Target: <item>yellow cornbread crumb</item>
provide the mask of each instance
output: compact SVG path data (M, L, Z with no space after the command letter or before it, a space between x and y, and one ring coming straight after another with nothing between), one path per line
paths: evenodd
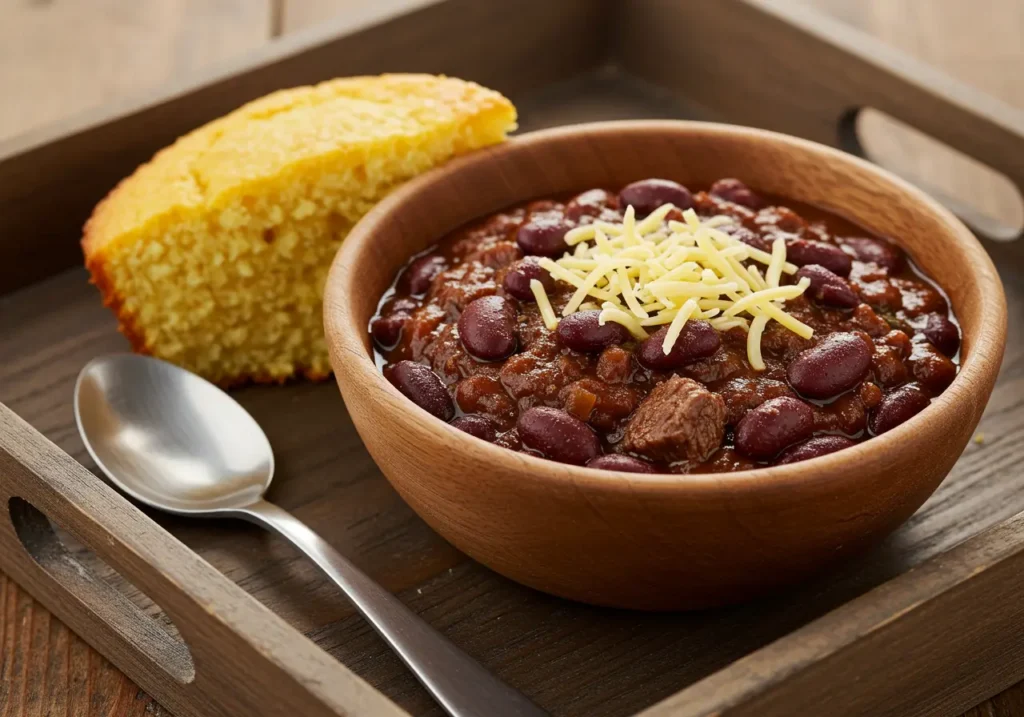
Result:
M974 437L974 443L982 446L985 442L985 437L984 433L978 432Z
M283 380L296 374L322 379L330 373L321 315L322 292L331 260L344 237L361 216L398 184L456 155L502 141L515 126L515 108L501 94L459 79L421 75L344 78L270 94L190 133L137 169L100 203L85 226L82 244L88 269L134 349L174 362L221 384Z

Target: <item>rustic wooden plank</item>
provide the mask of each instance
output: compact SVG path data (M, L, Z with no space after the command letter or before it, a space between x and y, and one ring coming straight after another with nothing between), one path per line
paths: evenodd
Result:
M7 98L0 116L0 140L137 91L143 90L265 44L269 31L269 0L155 0L143 3L126 3L119 0L99 0L87 4L75 2L4 2L0 7L0 95ZM0 679L0 714L25 715L100 714L100 705L88 709L88 692L77 707L69 703L70 676L81 668L83 684L91 684L103 673L112 693L132 696L131 700L121 699L120 714L143 714L156 708L149 698L133 699L138 689L77 637L34 602L29 602L39 630L27 647L31 659L19 684ZM0 576L6 590L23 602L31 600L5 576ZM2 699L7 688L25 697L19 709L18 701ZM48 626L47 640L41 631ZM7 624L0 620L0 633Z
M970 446L953 474L928 504L878 551L792 594L738 608L694 615L663 616L633 615L569 604L519 588L458 556L408 511L368 460L331 385L296 384L282 388L252 387L236 394L265 427L278 455L279 479L273 498L296 513L466 649L558 715L622 715L640 709L705 676L830 609L1024 508L1021 484L1005 467L1019 458L1019 436L1024 434L1024 365L1022 328L1013 326L1002 380L981 427L990 440ZM432 705L396 660L313 569L285 546L251 528L154 516L186 544L410 712L432 714ZM0 331L12 341L0 343L0 397L78 459L91 466L66 406L77 370L92 356L126 346L80 272L71 272L5 299ZM1024 310L1018 266L1003 265L1012 313ZM672 112L657 96L634 108L636 113ZM564 95L546 111L564 117ZM543 102L533 108L539 124L547 122ZM575 89L585 98L594 89L583 85ZM614 86L611 80L598 78L600 87Z
M63 118L82 110L91 109L130 93L145 90L265 44L270 30L270 0L148 0L142 3L119 0L32 2L6 0L0 6L0 92L5 99L0 118L0 139Z
M1019 683L968 711L962 717L1019 717L1024 714L1024 683Z
M1024 108L1024 83L1010 68L1020 64L1020 28L1024 27L1024 4L985 0L979 5L952 0L936 0L924 6L913 0L857 3L846 0L812 0L809 4L945 72L951 77L984 91L1019 109ZM878 113L869 112L859 119L862 138L873 159L902 175L928 186L936 192L959 201L1010 226L1020 226L1024 218L1019 192L1008 180L995 176L927 138Z
M507 638L499 631L490 631L481 626L501 620L513 620L519 633L527 633L526 650L538 654L555 655L568 683L578 685L575 681L594 669L597 681L614 676L602 671L602 651L614 653L608 670L618 669L626 672L626 679L613 683L609 691L647 688L650 683L652 698L669 694L680 686L668 676L650 674L650 662L659 659L681 659L680 651L691 652L713 646L713 632L685 647L680 646L688 634L677 630L679 623L672 622L662 640L652 625L634 636L635 624L648 625L643 619L633 623L632 617L600 614L590 619L588 610L567 609L557 601L534 603L536 597L527 591L510 597L507 584L497 578L463 581L467 568L453 561L450 574L443 561L425 568L421 576L403 579L406 567L388 567L388 554L393 551L421 549L414 543L382 539L377 532L381 515L391 515L386 507L383 513L347 515L345 521L362 521L335 528L332 538L345 547L349 539L367 547L376 543L381 552L365 559L364 568L376 564L379 575L411 602L418 599L417 609L453 615L453 630L461 630L466 639L483 641L487 650L500 654L505 648L501 643ZM269 597L283 607L284 613L293 623L312 630L315 638L332 649L338 656L368 668L368 675L377 685L390 685L395 695L404 695L403 704L429 709L429 704L408 679L401 667L386 654L364 649L374 638L357 619L336 604L336 597L314 579L314 574L302 560L254 534L247 537L249 547L240 550L235 540L235 527L225 527L194 533L191 539L209 546L208 554L222 562L226 553L242 552L244 565L231 575L256 592L261 599ZM645 706L635 702L635 696L614 695L611 699L604 700L608 689L577 697L560 697L558 703L564 714L623 714L624 710ZM93 351L118 344L105 327L94 323L90 330L79 333L75 319L84 317L77 310L76 291L65 295L70 298L69 319L62 325L76 337L69 343L77 346L80 340L91 342ZM68 441L74 430L67 421L66 407L23 396L24 400L38 408L38 418L63 442ZM295 505L311 512L320 511L318 520L326 526L330 521L329 511L318 506L315 495L302 496L298 493L293 499ZM317 628L302 619L310 607L299 600L284 600L281 593L293 590L311 603L316 621L334 615L334 621ZM1020 457L1003 453L994 464L981 463L989 482L997 480L1000 471ZM898 571L899 565L875 565L867 569L873 580L880 580ZM41 390L67 391L67 378L75 372L68 362L69 372L48 378L56 381L56 386L43 385ZM588 105L582 101L574 114L560 109L552 121L565 121L561 118L587 117ZM318 458L326 464L350 456L344 450L334 453L325 450ZM970 448L964 459L979 463L979 454L989 453L989 445ZM559 646L548 643L543 636L544 629L558 641L565 635L571 646ZM384 535L394 530L404 535L409 529L400 522L383 526ZM475 614L475 604L477 600L494 601L481 617ZM95 658L83 647L72 664L81 664ZM39 316L52 323L62 313L52 307ZM914 26L925 27L934 24L920 19L925 10L918 5ZM50 351L42 355L34 354L32 358L54 368ZM549 679L546 689L557 693L561 688L557 684L563 673ZM999 501L999 495L988 494L969 508L974 512L984 500ZM632 664L630 653L640 649L644 658L639 666ZM753 630L756 625L756 615L739 622ZM351 494L358 495L373 482L357 481L359 488ZM1004 402L999 412L1013 411L1018 404ZM191 531L188 526L169 521L175 531ZM605 103L589 104L589 110L605 111ZM963 494L953 493L946 499L952 504L961 499ZM704 673L721 665L703 663ZM319 441L330 440L332 434L316 434ZM948 545L957 536L944 536L941 544ZM1020 427L1015 424L1007 424L1013 436ZM589 651L578 646L589 642L595 646ZM1009 699L994 704L1012 706L1014 700ZM719 628L722 620L711 615L711 621ZM70 345L51 346L52 351L61 351ZM1009 391L1020 390L1020 384L1009 384ZM989 522L997 517L990 513L982 517ZM272 567L260 566L263 561L274 563ZM1012 72L999 73L1018 80ZM266 561L266 549L271 549L271 559ZM329 477L329 471L323 470L317 475ZM254 405L260 405L260 398L253 397ZM309 396L303 393L297 400L306 400ZM695 668L691 674L699 675L702 671ZM979 12L973 22L986 15ZM991 13L989 17L998 18L1000 13ZM22 356L21 369L27 369ZM305 465L297 462L293 467L300 468ZM495 601L494 592L503 596ZM616 643L627 646L618 650ZM906 32L906 22L899 32ZM265 410L272 411L272 401ZM759 638L770 639L771 633ZM651 644L651 652L643 652ZM675 110L667 109L668 117ZM975 47L987 47L980 42ZM514 667L525 672L526 667Z
M0 574L0 602L5 615L13 610L16 619L4 619L0 624L0 645L4 646L0 659L0 717L78 717L133 717L170 715L108 662L35 601L7 576ZM16 657L25 655L24 668L17 672Z
M729 121L792 133L825 143L852 148L856 142L851 126L859 108L874 107L1005 174L995 201L997 207L1012 203L1010 226L996 233L1009 237L1021 234L1023 211L1017 198L1024 179L1024 116L1013 107L954 80L871 37L803 7L757 0L732 0L678 4L663 0L638 0L622 16L622 33L617 37L619 54L626 69L716 110ZM680 25L702 26L704 30L679 43L675 28ZM932 181L928 159L917 173L923 185ZM992 232L992 222L974 220L975 227ZM963 192L955 187L947 193L959 205ZM700 67L699 71L678 72L677 67ZM980 194L990 204L991 186ZM731 49L707 62L724 45ZM974 221L973 211L960 212ZM929 147L917 139L917 148Z
M879 2L852 2L848 0L810 0L810 4L839 19L943 70L953 77L985 91L1019 108L1024 108L1024 81L1011 68L1020 64L1019 28L1024 27L1024 5L990 0L980 4L964 3L959 0L935 0L924 5L914 0L886 0ZM870 147L875 148L883 165L912 178L928 177L932 184L948 195L963 195L972 205L1012 223L1018 216L1017 199L1006 193L1005 185L987 174L962 163L920 138L896 132L887 120L876 118L864 127ZM968 711L963 717L1021 717L1024 713L1024 683L1018 683L1004 692Z
M869 715L908 717L954 714L1012 682L1024 666L1024 657L1019 650L1024 609L1015 598L1024 586L1023 513L875 590L755 653L643 713L642 717L782 717L793 714ZM855 680L860 686L837 699L836 685Z
M405 714L255 601L247 600L243 591L151 521L4 406L0 405L0 500L7 509L0 514L0 567L36 597L45 595L49 609L178 714L192 717L294 711L310 715L399 716ZM156 598L179 628L186 644L182 645L86 565L91 554L79 560L60 543L47 516L94 550L96 557ZM118 688L108 685L105 673L90 671L89 702L116 705ZM15 652L14 672L21 669Z
M280 28L282 34L287 34L319 24L344 14L360 10L361 0L280 0ZM409 7L413 6L418 0L393 0L396 2Z
M293 42L284 40L235 63L175 82L172 90L112 106L0 145L0 287L15 288L80 262L80 249L67 238L77 234L92 208L114 184L178 136L254 98L280 88L325 80L336 76L406 70L460 75L506 91L514 99L542 84L592 68L605 54L605 44L599 41L607 26L600 11L607 0L565 0L555 4L542 0L522 0L514 5L498 0L451 0L438 4L425 4L411 14L387 19L400 0L360 4L360 12L311 29ZM501 42L483 43L471 27L501 27ZM62 212L52 212L50 196L61 196ZM187 103L175 103L173 98L192 89ZM11 239L31 234L37 238L30 243ZM353 26L366 28L360 33L345 36ZM108 151L115 141L118 152Z

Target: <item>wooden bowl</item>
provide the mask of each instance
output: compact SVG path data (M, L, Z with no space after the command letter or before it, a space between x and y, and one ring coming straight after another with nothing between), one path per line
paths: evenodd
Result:
M879 540L906 520L940 484L971 437L996 380L1005 341L1006 307L1000 280L986 252L961 222L921 191L865 161L815 143L755 129L680 121L634 121L573 126L529 134L452 162L403 186L375 207L349 234L330 271L324 302L326 333L337 381L356 428L381 470L418 514L460 550L507 577L546 592L589 603L640 609L690 609L743 600L767 589L801 579L827 563ZM373 360L367 327L382 294L408 259L463 223L528 199L625 184L655 175L700 188L721 177L737 177L759 190L822 206L900 244L947 291L963 329L962 367L953 384L924 411L896 429L841 452L795 464L727 474L647 475L607 472L561 464L500 448L453 429L410 402L382 377Z

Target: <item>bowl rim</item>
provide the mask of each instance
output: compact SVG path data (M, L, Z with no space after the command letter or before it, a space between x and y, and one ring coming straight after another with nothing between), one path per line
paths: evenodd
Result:
M608 491L664 493L670 491L720 492L724 484L734 491L777 491L818 480L870 459L872 455L897 450L938 414L955 411L960 401L969 399L971 386L990 375L993 383L1001 364L1007 324L1007 307L1001 281L990 257L976 237L955 215L918 187L864 159L817 142L767 130L729 124L686 120L620 120L573 124L516 135L502 143L458 157L405 183L372 208L350 231L334 259L325 285L323 306L326 337L335 363L335 347L345 358L344 372L334 366L339 386L344 374L347 380L367 381L370 386L384 392L377 411L405 410L409 408L432 438L489 461L510 464L509 468L540 482L565 481L570 485ZM797 151L815 153L864 170L887 183L942 221L950 235L983 271L973 278L986 309L967 358L963 358L954 381L924 410L892 430L837 452L797 462L732 472L638 474L571 465L512 450L486 442L450 426L407 399L380 373L371 349L366 352L368 330L357 321L344 297L350 268L363 245L371 241L386 218L435 181L507 153L520 152L540 144L622 132L698 133L754 138ZM533 197L509 197L508 206Z

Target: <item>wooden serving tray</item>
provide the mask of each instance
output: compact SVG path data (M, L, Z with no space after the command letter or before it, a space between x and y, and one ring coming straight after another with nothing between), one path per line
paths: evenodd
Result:
M324 28L290 39L221 74L104 115L93 115L0 147L0 529L0 567L177 715L437 715L439 711L379 639L308 562L280 541L246 524L183 520L139 510L100 480L76 433L71 404L76 373L92 356L127 348L79 264L79 228L95 202L132 168L183 132L267 91L342 75L402 70L449 73L494 86L518 102L524 129L578 121L624 117L708 118L767 127L854 149L851 119L859 107L873 106L992 166L1024 189L1024 123L1006 107L921 67L904 56L806 11L797 16L754 0L445 0L397 17L368 17L359 29ZM955 714L1024 677L1024 514L1024 483L1019 470L1024 417L1022 242L987 244L1003 274L1012 316L1004 369L983 423L985 445L972 445L934 497L882 547L797 589L740 607L689 614L634 614L572 604L522 588L469 561L428 529L394 493L361 446L332 383L246 388L235 394L265 428L279 459L272 499L296 514L449 637L555 715L922 715Z

